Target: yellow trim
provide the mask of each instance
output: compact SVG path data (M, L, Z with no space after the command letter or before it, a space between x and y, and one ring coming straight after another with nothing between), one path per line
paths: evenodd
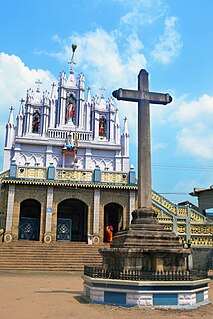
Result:
M91 188L95 188L114 189L126 189L137 190L137 186L117 185L109 184L105 184L97 183L99 184L91 183L81 183L75 182L71 183L69 182L49 181L28 180L8 179L2 179L2 184L19 184L24 185L22 184L31 185L37 185L56 186L79 187Z

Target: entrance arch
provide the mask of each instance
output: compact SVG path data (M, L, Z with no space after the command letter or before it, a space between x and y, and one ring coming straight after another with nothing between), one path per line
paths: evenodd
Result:
M105 232L106 226L110 225L113 226L114 231L112 232L115 233L122 229L123 227L123 207L120 205L116 203L110 203L104 206L104 242L107 242L106 231Z
M20 207L19 228L18 235L18 239L21 240L30 240L37 241L39 240L40 228L41 205L37 200L32 199L28 199L21 202Z
M57 241L72 241L85 242L87 241L88 217L88 207L83 201L76 199L68 199L63 201L58 204L57 219L57 232L56 237Z

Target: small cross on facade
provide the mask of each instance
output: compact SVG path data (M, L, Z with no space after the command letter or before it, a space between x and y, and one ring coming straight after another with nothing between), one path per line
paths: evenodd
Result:
M36 92L39 93L40 91L40 85L43 83L39 80L41 79L39 79L34 83L38 85L37 86Z
M143 69L139 71L138 80L138 90L130 90L121 88L113 92L112 95L119 100L138 102L138 208L148 211L152 211L152 194L151 171L151 157L150 134L150 109L149 104L161 104L166 105L172 101L172 97L168 94L158 93L149 91L149 87L148 72Z
M101 90L101 97L104 98L104 91L106 90L103 86L98 90Z

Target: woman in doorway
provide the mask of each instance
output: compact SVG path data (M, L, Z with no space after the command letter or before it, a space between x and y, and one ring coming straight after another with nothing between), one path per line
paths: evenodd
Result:
M113 235L113 230L114 230L112 226L113 225L110 225L106 226L106 233L108 242L112 243Z

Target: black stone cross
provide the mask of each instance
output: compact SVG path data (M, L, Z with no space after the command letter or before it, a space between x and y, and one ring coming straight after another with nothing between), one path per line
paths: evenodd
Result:
M151 211L152 209L152 193L151 170L151 157L150 134L150 112L149 103L156 104L161 104L166 105L172 101L172 97L168 94L159 93L153 92L149 92L149 86L148 73L145 69L141 69L138 76L138 90L130 90L121 88L113 92L112 95L119 100L138 102L138 208L141 209Z

